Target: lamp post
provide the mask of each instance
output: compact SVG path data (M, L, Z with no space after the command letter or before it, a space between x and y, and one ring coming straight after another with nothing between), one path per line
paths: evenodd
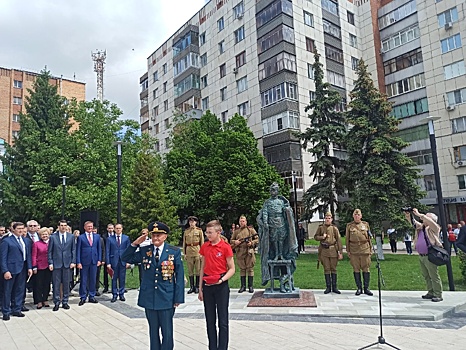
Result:
M292 171L292 177L294 196L294 204L295 228L296 236L298 233L298 224L297 205L297 185L296 180L297 182L296 175L297 175L295 171Z
M121 223L121 181L122 159L122 141L116 141L115 143L117 147L117 223Z
M61 219L64 220L65 218L65 211L66 193L66 178L67 178L64 174L62 177L61 175L62 181L62 202L61 215Z
M431 148L434 171L435 182L436 186L438 207L439 213L440 224L442 232L444 246L447 251L450 251L450 244L448 240L448 234L447 230L442 191L439 168L436 142L434 126L434 121L440 119L440 117L430 116L426 118L428 122L429 135ZM448 261L446 265L447 269L447 273L450 291L455 291L453 276L452 271L451 261Z

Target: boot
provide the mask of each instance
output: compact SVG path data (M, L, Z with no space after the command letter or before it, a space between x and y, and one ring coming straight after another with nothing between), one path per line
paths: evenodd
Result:
M327 294L331 292L331 275L329 274L324 274L325 278L326 286L326 290L325 288L324 294Z
M354 272L354 277L356 284L357 288L357 292L356 290L355 295L361 295L362 293L362 289L361 276L359 272Z
M331 290L333 293L340 294L342 293L337 289L337 275L336 273L333 273L331 274L332 284Z
M371 296L374 294L369 290L370 281L370 272L363 272L364 286L364 294Z
M249 293L254 293L253 284L253 276L248 276L248 289Z
M196 294L200 293L199 292L199 276L195 276L194 292Z
M195 291L194 282L194 276L189 276L190 288L187 293L187 294L191 294Z
M240 276L241 286L239 290L238 289L238 293L244 293L242 292L246 291L246 276Z

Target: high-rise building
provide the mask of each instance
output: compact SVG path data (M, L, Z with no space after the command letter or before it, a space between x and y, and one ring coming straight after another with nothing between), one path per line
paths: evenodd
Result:
M157 149L164 154L169 148L168 140L174 113L192 113L195 118L208 108L224 122L237 112L245 117L265 157L291 184L293 172L297 177L298 203L304 191L312 185L309 170L310 154L303 150L293 133L310 125L304 108L314 96L313 55L314 47L321 54L327 81L342 95L341 105L335 107L344 110L356 77L354 72L361 56L367 64L375 82L381 91L386 92L394 105L393 114L401 120L399 136L412 144L404 151L420 166L422 178L419 183L427 192L424 203L436 205L435 187L426 116L436 115L442 118L436 123L439 157L444 194L450 220L456 221L466 216L466 174L466 141L460 132L466 131L466 119L462 104L466 99L464 52L461 45L461 33L465 33L463 2L459 0L422 1L418 0L369 1L299 0L212 0L148 57L148 72L141 77L141 130L158 137ZM344 156L344 150L334 149L334 154Z
M33 72L4 68L0 67L0 140L10 144L12 143L20 128L19 120L20 118L20 113L25 113L25 105L26 98L29 94L28 89L33 89L33 84L38 74ZM58 93L69 100L76 98L78 102L85 100L85 83L56 77L50 78L50 84L58 86Z

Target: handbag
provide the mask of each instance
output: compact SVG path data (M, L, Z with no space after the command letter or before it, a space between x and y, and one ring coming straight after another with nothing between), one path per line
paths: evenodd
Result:
M442 266L448 263L450 259L450 257L449 253L444 249L444 248L436 246L431 245L426 236L427 234L425 230L424 231L424 238L426 241L428 248L428 260L432 263L437 266Z

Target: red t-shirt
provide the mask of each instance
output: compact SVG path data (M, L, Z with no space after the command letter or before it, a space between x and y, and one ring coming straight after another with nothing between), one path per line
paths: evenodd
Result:
M204 275L218 275L226 273L227 269L227 258L233 256L232 247L220 238L220 242L214 245L209 241L205 242L201 247L199 253L201 255L204 257Z

